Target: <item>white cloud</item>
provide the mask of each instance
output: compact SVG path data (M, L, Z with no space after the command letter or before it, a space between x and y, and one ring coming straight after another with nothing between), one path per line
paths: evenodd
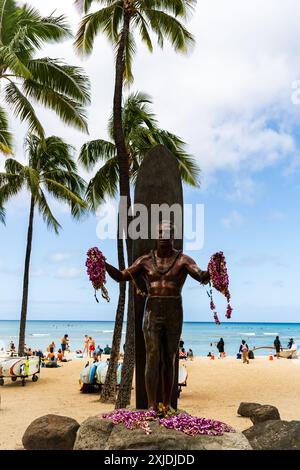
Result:
M300 30L298 22L300 15L300 3L296 0L254 0L250 2L210 0L209 2L198 2L196 13L189 25L197 40L195 50L187 57L176 54L168 46L162 52L157 47L151 56L139 43L134 63L135 82L134 89L146 90L154 98L154 109L162 126L178 134L189 143L189 149L197 158L203 170L203 188L207 188L208 183L214 180L214 174L220 170L229 170L237 183L244 179L243 172L251 179L250 175L283 161L288 167L288 162L297 158L297 143L293 136L293 128L299 124L300 107L292 104L292 83L300 77ZM84 66L91 79L92 87L92 104L89 110L90 137L66 126L62 126L54 113L39 109L39 115L44 123L48 134L62 134L66 140L78 147L87 140L106 135L107 121L111 111L114 79L114 52L103 35L96 39L94 54L83 62L75 55L71 40L59 45L49 45L38 55L58 56L70 62ZM45 2L31 0L30 4L36 7L45 15L56 9L56 14L66 14L75 33L80 17L71 0ZM21 126L14 120L13 128L18 138L16 145L18 159L23 157L23 136L27 126ZM257 194L249 187L249 194L244 190L244 199L253 200Z
M61 267L57 272L57 273L56 277L59 279L75 279L79 278L82 274L82 270L74 267Z
M268 219L272 221L278 221L282 220L286 218L286 213L285 213L281 211L273 210L275 211L271 211L268 215Z
M72 257L72 253L64 252L57 252L50 255L50 259L52 262L59 263L68 260Z
M244 223L244 219L240 213L238 211L234 210L228 216L221 219L221 223L227 228L231 228L235 226L238 226Z

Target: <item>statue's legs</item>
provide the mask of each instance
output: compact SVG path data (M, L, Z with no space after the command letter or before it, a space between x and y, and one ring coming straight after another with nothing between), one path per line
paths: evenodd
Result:
M146 350L146 359L145 382L148 400L148 407L156 409L158 405L157 401L159 377L161 375L162 379L163 393L163 405L168 408L170 405L175 373L175 361L178 350L182 327L182 321L183 317L181 297L149 297L146 302L143 326Z

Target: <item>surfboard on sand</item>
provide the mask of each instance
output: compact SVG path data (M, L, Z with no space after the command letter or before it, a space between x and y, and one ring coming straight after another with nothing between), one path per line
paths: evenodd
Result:
M172 154L167 148L162 145L158 145L148 152L142 163L137 177L134 201L134 205L143 204L148 210L148 238L133 240L133 260L134 260L156 248L157 243L157 239L151 239L151 205L156 204L156 205L167 204L171 206L178 203L182 209L182 218L181 223L183 229L183 195L181 179L176 158ZM145 365L146 361L145 346L142 330L142 325L145 302L145 297L135 294L134 300L135 306L135 332L136 364L136 407L139 409L147 409L147 397L145 385ZM177 409L178 367L178 359L175 367L176 375L174 382L172 397L172 407ZM179 250L183 250L183 233L180 238L175 240L174 247ZM146 291L146 287L144 282L141 278L137 283L141 290ZM160 395L157 400L162 401Z

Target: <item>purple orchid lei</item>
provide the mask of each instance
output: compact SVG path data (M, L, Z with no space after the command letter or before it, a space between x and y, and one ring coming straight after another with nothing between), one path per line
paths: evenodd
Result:
M208 269L210 276L211 280L209 284L211 289L207 293L210 299L210 308L213 312L214 319L216 324L220 324L220 320L219 320L212 294L212 286L226 297L227 303L226 318L229 319L231 318L232 310L230 303L231 296L229 290L229 279L227 270L225 257L223 252L218 252L211 256L210 261L208 265Z
M95 247L88 250L86 263L87 273L92 284L95 290L95 298L97 302L99 302L97 296L97 290L101 290L101 296L109 302L110 300L107 290L104 285L106 282L106 274L105 261L106 259L101 251L96 247Z
M152 410L144 411L132 411L125 409L120 409L109 413L103 414L101 417L112 421L114 425L123 423L127 429L131 429L142 428L148 436L152 432L148 422L158 420L159 424L167 428L179 431L191 436L202 435L212 435L217 436L222 435L226 432L234 433L236 431L233 428L224 423L210 419L194 417L186 413L172 414L172 415L161 418L156 411Z

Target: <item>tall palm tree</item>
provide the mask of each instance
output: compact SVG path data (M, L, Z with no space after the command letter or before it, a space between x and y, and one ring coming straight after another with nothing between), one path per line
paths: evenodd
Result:
M35 101L55 111L64 122L72 125L83 131L87 131L87 126L84 107L89 101L89 80L84 74L81 68L68 65L59 60L46 57L37 58L36 54L47 42L57 42L73 37L64 16L57 16L42 17L37 10L27 5L20 6L13 0L0 0L0 83L2 99L0 103L0 151L7 153L11 150L11 139L7 132L7 119L4 102L8 105L19 119L27 122L29 130L44 138L44 131L32 103Z
M76 38L75 45L78 51L84 55L88 55L92 52L95 38L98 33L104 33L113 45L116 51L115 74L115 85L113 105L113 135L117 150L119 177L119 188L120 196L127 198L127 215L131 206L130 189L129 163L122 121L122 97L124 81L129 83L133 81L132 62L136 47L134 31L138 31L140 37L152 53L153 47L150 31L156 36L159 45L163 47L165 39L169 40L176 51L185 53L194 40L191 34L179 20L185 21L198 0L94 0L103 6L99 11L89 13L93 0L75 0L75 4L83 11L85 15L81 22ZM129 372L128 376L123 375L119 396L124 396L121 406L129 400L133 372ZM131 339L126 341L124 363L129 355L133 361L134 351L133 336L131 331ZM120 240L121 228L118 232L117 246L119 263L124 258L122 236ZM128 265L132 262L132 242L128 236L126 240ZM128 308L128 317L130 325L133 325L133 308ZM130 286L128 307L133 305L132 301L133 293L132 286ZM120 270L124 267L119 264ZM130 218L128 214L128 223Z
M140 165L148 151L157 144L164 144L177 158L182 180L186 183L194 187L199 185L199 169L193 159L185 150L185 144L178 136L159 128L158 123L151 109L152 99L146 94L138 92L129 95L124 102L122 109L122 118L127 151L129 156L131 181L134 185ZM92 209L96 209L108 197L117 198L119 177L117 151L116 146L113 142L113 116L109 119L108 132L111 140L96 140L88 142L81 148L79 160L87 170L92 170L100 162L104 163L91 180L87 188L87 199ZM102 393L102 401L109 402L115 402L116 392L116 373L121 340L124 310L124 286L122 284L116 316L110 361L105 383ZM132 333L134 327L129 320L127 326L128 333L126 341L130 341L130 337L135 337ZM124 359L124 369L128 374L133 373L134 363L127 364ZM127 360L131 356L127 355Z
M25 141L25 148L28 155L28 163L24 165L11 158L7 159L5 163L5 172L0 173L0 217L4 218L3 206L12 197L25 188L30 194L30 209L23 283L23 291L20 324L18 353L24 355L26 319L27 314L29 279L29 274L32 243L34 214L36 209L50 228L57 234L61 226L52 212L47 199L47 194L52 197L69 205L73 217L78 218L87 206L81 196L85 188L85 181L78 175L76 165L72 157L74 149L60 138L55 136L42 139L29 133Z

